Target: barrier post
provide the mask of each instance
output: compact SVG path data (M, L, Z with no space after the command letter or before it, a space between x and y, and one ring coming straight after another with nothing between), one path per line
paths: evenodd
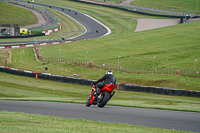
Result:
M119 90L119 83L117 86L117 90Z

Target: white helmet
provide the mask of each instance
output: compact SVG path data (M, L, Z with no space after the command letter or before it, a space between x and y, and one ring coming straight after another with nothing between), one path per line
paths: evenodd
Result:
M112 71L107 71L106 74L113 74Z

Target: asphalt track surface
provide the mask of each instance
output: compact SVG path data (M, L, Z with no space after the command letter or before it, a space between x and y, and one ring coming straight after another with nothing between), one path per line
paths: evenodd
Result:
M51 4L51 8L57 10L58 10L66 14L74 19L78 22L84 27L86 31L82 34L79 36L73 38L67 39L65 40L68 41L73 41L89 39L94 38L98 38L106 35L109 34L109 28L106 28L106 26L96 20L95 20L89 16L85 14L81 13L71 9L63 8L64 10L63 12L62 7L52 6ZM11 42L0 42L0 44L6 44L23 43L34 43L34 41L13 41ZM37 40L37 42L52 42L52 40ZM49 9L49 5L37 3L34 3L41 6L48 7ZM56 41L61 41L61 39L59 40L53 40Z
M135 125L139 125L152 127L161 128L180 130L198 132L200 131L200 113L188 112L177 111L161 110L152 109L136 108L127 107L111 106L106 106L103 108L99 108L96 106L87 107L83 104L62 103L52 102L30 101L0 101L0 110L2 111L19 112L23 112L27 113L44 115L61 117L68 118L74 118L90 120L97 121L102 121L116 123L125 123Z

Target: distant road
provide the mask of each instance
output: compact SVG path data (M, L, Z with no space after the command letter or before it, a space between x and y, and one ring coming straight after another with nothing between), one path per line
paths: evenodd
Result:
M0 111L22 112L34 114L38 114L51 116L55 116L69 118L84 119L88 120L101 121L105 121L115 123L125 123L135 125L139 125L152 127L179 130L198 132L200 131L200 113L188 112L175 111L163 110L152 109L136 108L127 107L111 106L106 106L103 108L99 108L96 106L87 107L83 104L62 103L52 102L30 101L0 101Z

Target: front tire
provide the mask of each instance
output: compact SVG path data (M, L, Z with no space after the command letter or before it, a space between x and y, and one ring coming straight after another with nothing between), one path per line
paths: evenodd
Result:
M91 106L90 101L90 96L86 102L86 106L89 107Z
M105 106L109 100L110 99L110 95L107 91L106 93L105 91L103 99L101 99L103 100L98 103L98 107L102 107L101 108Z

